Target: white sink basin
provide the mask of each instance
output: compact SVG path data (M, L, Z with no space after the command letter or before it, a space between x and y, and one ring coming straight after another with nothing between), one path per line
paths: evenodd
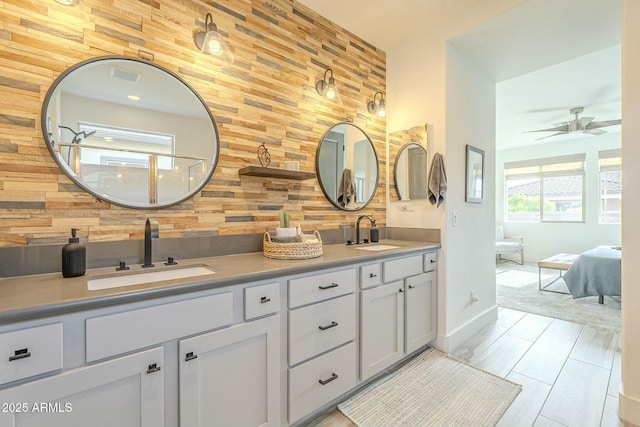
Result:
M107 276L99 276L87 280L88 290L99 290L148 283L202 276L215 274L215 270L203 265L197 265L169 269L149 270L125 271Z
M362 250L375 251L379 251L398 248L399 246L390 245L382 244L378 244L376 245L367 245L357 246L356 249Z

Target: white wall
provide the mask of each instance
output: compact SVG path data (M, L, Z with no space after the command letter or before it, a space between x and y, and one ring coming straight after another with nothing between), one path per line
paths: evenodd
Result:
M621 143L621 133L609 133L598 136L586 136L576 139L556 138L536 145L505 150L497 150L496 155L496 224L504 224L505 236L523 236L525 244L525 260L532 263L559 253L579 253L600 245L609 244L619 246L621 241L621 226L617 224L598 224L599 196L598 151L619 148ZM505 222L505 202L504 163L519 160L550 157L575 153L586 153L586 186L585 205L586 223L527 223Z
M640 82L640 57L637 53L640 49L640 2L636 0L623 0L623 32L622 36L623 56L623 75L622 118L623 122L622 139L623 165L623 205L622 244L623 248L622 275L622 382L620 397L620 415L623 419L640 426L640 350L640 342L638 338L640 327L640 311L638 307L640 300L640 287L637 282L640 275L640 221L638 221L638 210L640 206L640 167L636 164L640 159Z

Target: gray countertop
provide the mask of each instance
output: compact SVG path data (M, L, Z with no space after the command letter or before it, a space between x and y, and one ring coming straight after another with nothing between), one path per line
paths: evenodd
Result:
M392 256L409 254L421 251L440 248L440 243L386 240L378 243L397 246L398 248L379 251L359 250L357 246L349 246L342 244L324 245L322 257L304 260L277 260L267 258L260 252L185 260L176 259L180 266L204 264L216 270L215 275L172 280L100 290L87 290L87 280L99 276L121 274L126 276L127 272L116 272L114 267L88 270L85 276L64 279L60 273L25 276L0 279L0 325L68 313L212 289L231 285L261 281L269 279L378 260ZM158 262L155 268L159 270L169 268ZM132 266L128 273L134 272L140 266Z

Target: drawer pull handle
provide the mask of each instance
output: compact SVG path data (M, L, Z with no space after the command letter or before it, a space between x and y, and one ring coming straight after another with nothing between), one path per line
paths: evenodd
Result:
M432 259L431 258L430 263L436 263L436 260Z
M192 352L190 352L186 354L185 361L190 361L198 358L198 355L197 355Z
M338 377L338 375L334 373L332 373L331 377L325 380L319 380L319 382L321 385L325 385L337 379Z
M369 277L372 278L377 277L377 274L371 273L370 273Z
M14 356L10 356L9 359L10 362L13 361L31 357L31 353L28 351L28 347L23 349L17 350L14 352Z
M154 364L148 365L147 374L149 374L157 372L161 370L161 369L162 368L155 363Z
M261 297L260 303L267 303L271 301L271 299L267 297L262 296L264 297Z
M332 283L331 285L321 286L319 286L320 291L321 290L325 290L338 287L339 285L336 283Z
M399 293L403 293L405 291L403 289L399 289Z
M409 289L413 289L416 287L413 285L409 285L408 287Z
M321 330L325 330L338 326L338 323L334 321L332 321L331 324L330 324L326 326L319 326L320 331Z

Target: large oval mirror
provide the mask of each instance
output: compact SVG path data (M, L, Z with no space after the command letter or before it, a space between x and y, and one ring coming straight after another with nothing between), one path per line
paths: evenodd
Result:
M404 145L397 156L394 169L394 175L396 191L400 200L410 200L427 199L428 182L427 159L427 151L419 143L414 142Z
M206 184L212 175L218 159L219 149L218 131L214 119L202 98L181 78L163 67L133 58L121 57L101 57L77 64L59 76L48 91L42 109L42 130L49 150L60 167L78 186L102 200L121 206L133 208L162 208L182 202L196 193Z
M324 135L317 149L316 162L316 171L320 185L327 199L335 206L344 210L359 210L365 207L372 199L376 191L379 173L377 156L371 141L364 131L350 123L340 123L331 127Z

